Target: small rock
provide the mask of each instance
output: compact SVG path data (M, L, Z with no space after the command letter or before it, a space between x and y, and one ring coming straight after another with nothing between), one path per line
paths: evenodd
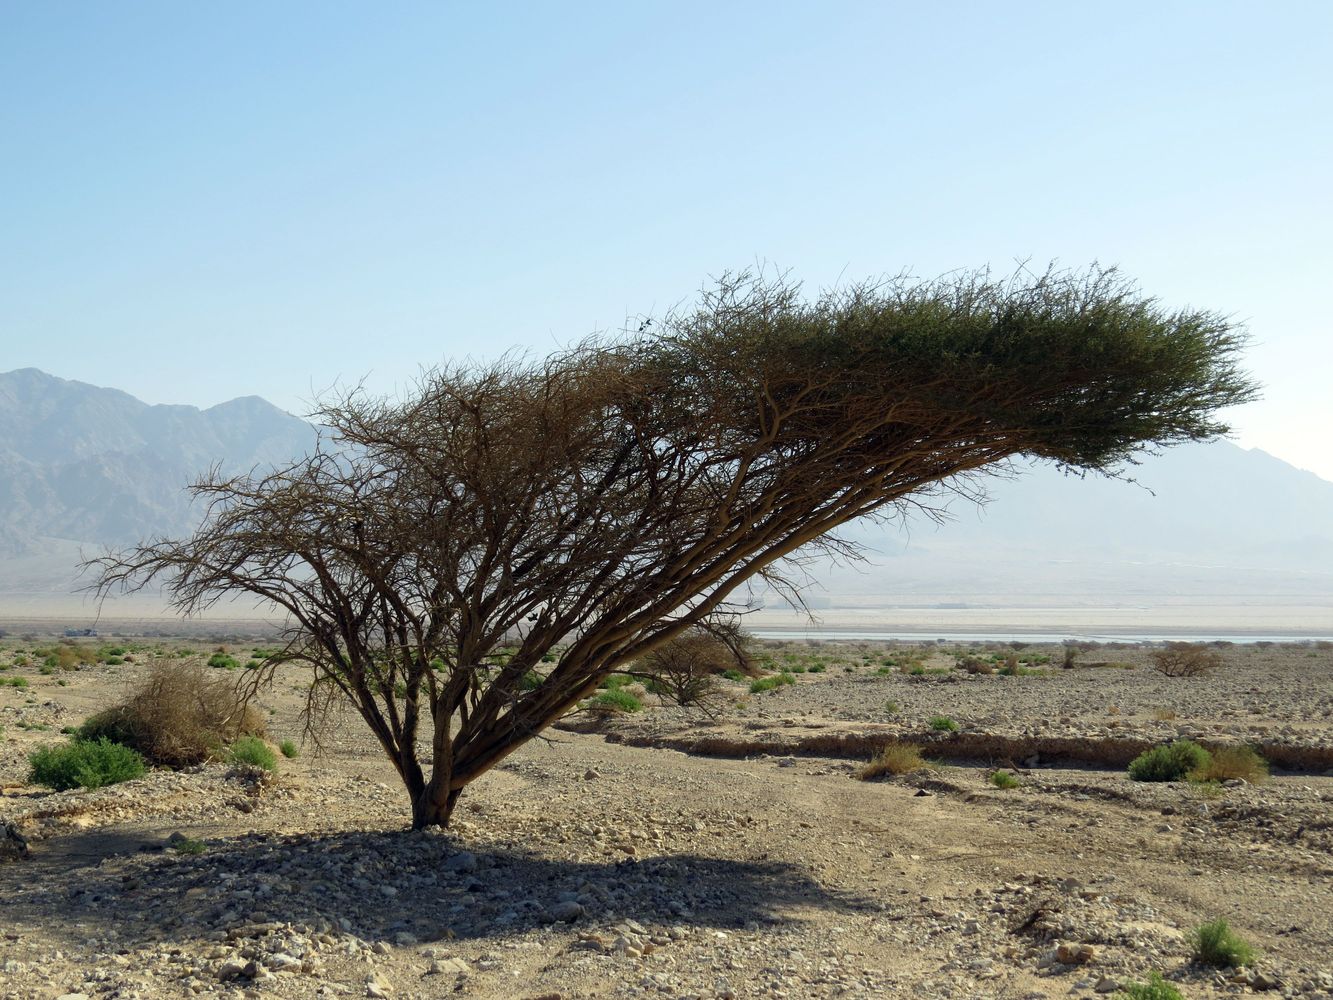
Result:
M544 916L547 922L573 922L583 915L585 911L583 906L578 902L570 900L556 903L546 909Z
M590 768L584 773L583 777L585 781L591 781L601 777L598 771Z
M459 852L448 859L443 866L444 870L451 872L468 873L475 871L477 867L477 857L470 852Z
M1061 942L1056 948L1056 956L1058 961L1067 965L1082 965L1093 961L1096 956L1096 949L1089 944Z

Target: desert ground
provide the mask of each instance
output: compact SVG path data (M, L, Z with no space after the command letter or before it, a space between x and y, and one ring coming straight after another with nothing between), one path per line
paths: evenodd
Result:
M576 714L469 788L447 832L407 833L408 803L392 771L356 718L334 718L319 747L301 738L306 676L287 666L261 700L271 740L302 743L271 778L217 762L98 789L55 792L28 783L28 755L122 696L155 658L207 658L220 644L242 662L261 646L260 637L78 639L103 662L42 673L32 650L57 642L51 635L11 636L0 643L0 814L28 839L29 856L0 864L0 998L393 996L397 998L808 997L1027 998L1114 996L1122 983L1159 972L1191 1000L1248 994L1333 998L1333 648L1327 644L1220 645L1221 667L1205 677L1168 678L1153 670L1146 645L1089 646L1064 670L1059 645L763 642L763 669L794 682L751 694L749 680L723 680L711 715L656 703L629 715ZM1144 748L1187 735L1207 744L1250 743L1276 765L1264 783L1134 783L1124 764ZM1194 963L1186 935L1200 922L1225 917L1259 952L1250 969L1221 970ZM897 777L856 780L871 753L893 738L914 742L937 767ZM1016 674L968 673L954 665L969 654L1000 666L1012 655ZM1018 782L1005 790L988 780L998 767Z

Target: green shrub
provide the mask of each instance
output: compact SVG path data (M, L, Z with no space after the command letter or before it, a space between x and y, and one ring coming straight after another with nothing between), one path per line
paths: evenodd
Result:
M791 685L795 683L794 675L786 672L780 673L757 679L752 682L749 689L751 693L757 694L776 689L781 686Z
M818 663L807 666L807 670L811 673L820 673L825 672L826 668L825 664L821 663Z
M1146 983L1126 982L1113 1000L1184 1000L1183 995L1172 985L1166 982L1158 972L1151 972Z
M1134 759L1129 766L1128 773L1131 780L1147 782L1167 782L1181 780L1191 773L1209 767L1211 756L1206 749L1189 740L1178 740L1168 745L1155 747Z
M721 676L728 680L737 682L741 682L746 679L745 675L738 669L734 668L730 668L722 672Z
M8 686L16 688L27 688L29 684L28 680L21 676L14 676L16 677L0 678L0 686Z
M103 738L95 741L75 739L62 746L43 748L33 752L29 759L31 767L30 781L59 791L78 787L93 789L137 778L143 775L146 769L144 759L133 750Z
M204 841L182 836L169 842L170 849L178 853L188 855L198 855L203 853L208 849Z
M536 689L541 686L545 679L541 674L533 670L528 670L521 678L519 684L522 691L531 691Z
M624 674L611 674L602 680L598 685L599 689L611 691L615 691L627 686L634 682L634 678Z
M1021 785L1020 780L1010 772L998 770L989 775L989 783L997 789L1006 790L1017 788Z
M1255 957L1254 949L1242 938L1231 929L1225 920L1220 918L1200 925L1190 933L1189 938L1196 961L1215 967L1233 967L1250 965Z
M277 758L270 747L262 740L254 736L245 736L235 741L230 748L229 759L231 763L256 766L271 772L277 772Z
M239 668L239 664L237 660L226 653L218 652L211 655L207 663L208 667L234 670Z
M929 725L932 730L938 732L959 732L959 726L957 722L947 716L935 715L929 721Z
M640 700L629 692L616 688L601 693L584 703L584 708L589 710L606 713L637 712L641 710L643 706Z
M279 750L285 758L292 759L296 758L299 753L297 746L292 740L288 739L282 741L279 745Z
M888 714L897 714L900 710L899 704L895 701L890 699L885 701L883 705L884 712Z

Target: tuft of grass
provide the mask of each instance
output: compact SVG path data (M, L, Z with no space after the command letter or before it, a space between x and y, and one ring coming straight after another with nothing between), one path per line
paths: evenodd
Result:
M959 726L957 722L949 717L941 715L936 715L931 718L928 724L933 731L940 732L959 732Z
M886 713L891 715L899 713L900 709L899 703L891 699L885 701L883 705L883 711Z
M865 781L889 775L896 776L931 769L935 766L923 758L918 747L912 744L894 741L885 745L856 775L859 780Z
M617 688L604 691L593 698L585 702L583 708L606 713L637 712L643 708L642 702L632 694L626 691Z
M1164 980L1160 974L1154 971L1150 973L1145 984L1132 981L1124 983L1113 1000L1185 1000L1180 991L1174 986Z
M1152 718L1156 721L1168 722L1176 720L1178 716L1176 711L1172 709L1163 707L1156 709L1152 712Z
M729 668L721 673L722 677L728 680L736 682L742 682L747 679L744 674L738 669L734 668Z
M254 736L243 736L235 741L230 748L229 763L256 766L270 772L277 772L277 758L272 749L262 740Z
M291 739L285 739L279 745L279 750L284 757L290 759L294 759L300 754L296 744Z
M0 678L0 687L5 686L16 688L26 688L30 685L28 681L25 677L19 676Z
M795 678L789 673L783 672L755 680L750 685L750 693L755 694L773 690L781 686L795 684Z
M1201 782L1222 781L1234 779L1240 779L1252 784L1257 784L1267 779L1269 772L1268 762L1252 748L1245 746L1231 746L1217 749L1211 752L1209 762L1189 773L1190 780Z
M1011 773L1003 770L997 770L989 776L989 783L997 789L1006 790L1017 788L1021 785L1021 781Z
M545 679L543 675L534 670L527 670L520 679L519 686L521 690L526 692L535 690L541 686Z
M31 769L29 780L33 783L48 786L58 791L76 788L94 789L142 777L146 770L145 760L136 751L103 738L98 740L73 740L61 746L41 748L33 752L29 758Z
M1232 930L1224 919L1219 918L1205 923L1194 929L1189 936L1195 960L1203 964L1221 968L1228 967L1249 966L1255 958L1255 951L1242 937Z
M224 652L219 651L211 655L207 663L209 667L222 669L233 670L238 669L240 665L236 659Z
M1168 745L1155 747L1136 757L1129 766L1128 773L1131 780L1147 782L1168 782L1182 780L1192 773L1208 768L1212 758L1207 750L1192 741L1178 740Z
M182 836L181 838L171 841L169 846L175 852L186 855L198 855L203 853L207 850L207 846L204 841Z

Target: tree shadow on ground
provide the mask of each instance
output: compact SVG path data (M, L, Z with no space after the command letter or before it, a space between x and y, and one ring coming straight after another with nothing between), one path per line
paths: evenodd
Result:
M0 897L5 900L5 923L14 929L82 941L115 928L121 948L144 943L201 939L258 924L290 925L307 930L351 933L365 941L496 939L552 922L551 908L573 899L585 907L575 926L597 929L631 918L645 925L729 928L800 921L803 908L843 912L878 911L878 901L823 886L800 866L761 858L740 861L688 853L638 859L580 862L544 857L529 849L469 850L447 835L394 832L352 832L282 836L249 835L206 844L202 853L192 855L127 837L125 853L110 854L92 841L102 834L92 831L60 838L58 851L35 851L33 860L0 867Z

